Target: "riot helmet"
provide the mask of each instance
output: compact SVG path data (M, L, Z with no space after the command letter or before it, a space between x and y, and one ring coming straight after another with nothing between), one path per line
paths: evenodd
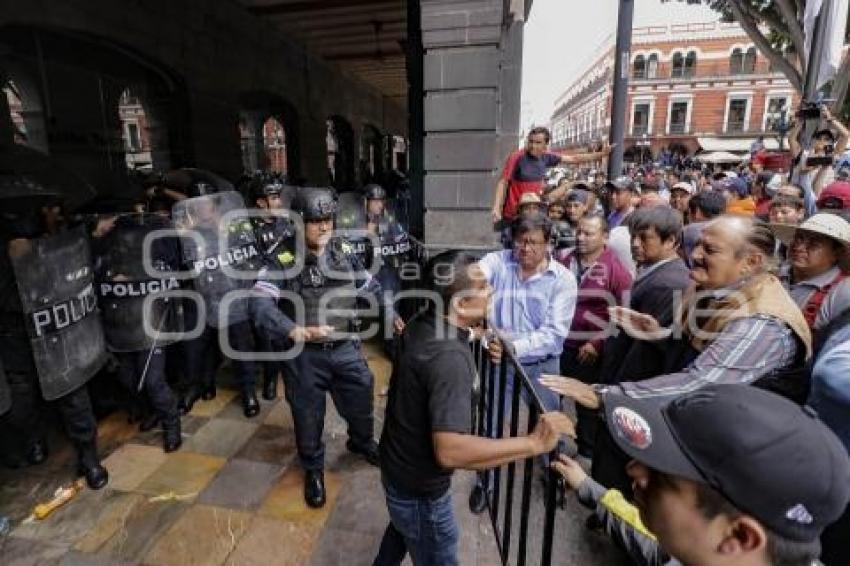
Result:
M280 178L275 176L257 175L250 183L248 187L249 196L252 204L257 204L258 200L265 199L268 204L269 197L276 196L279 198L284 189L284 185Z
M26 177L17 175L0 175L0 240L10 240L18 238L35 238L48 231L45 209L49 211L62 205L62 194L48 189Z
M373 183L365 186L364 191L364 195L366 200L386 200L387 196L387 193L385 189L379 185Z
M187 192L187 197L192 198L211 195L219 192L215 186L203 181L193 181L189 186Z
M318 187L300 188L292 201L291 207L293 211L301 216L304 222L318 221L335 218L337 210L337 202L335 194L331 189Z

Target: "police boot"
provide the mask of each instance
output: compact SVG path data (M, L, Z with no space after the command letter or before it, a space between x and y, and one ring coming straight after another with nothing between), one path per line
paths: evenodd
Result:
M201 399L205 401L211 400L215 398L217 394L217 390L214 383L206 385L201 395Z
M108 484L108 472L101 464L97 455L95 442L77 444L78 460L78 467L77 471L79 476L84 476L88 486L92 489L97 490L102 488Z
M46 439L43 438L39 438L32 443L27 452L26 460L31 465L37 465L42 463L47 459L48 453L48 449Z
M326 499L323 470L309 470L305 472L304 494L305 500L308 506L314 508L318 508L324 506Z
M167 453L173 452L179 449L182 444L181 423L179 417L176 417L172 419L163 420L163 450Z
M350 438L346 443L346 448L353 453L361 456L370 464L374 466L380 466L379 452L378 447L374 440L370 440L369 443L364 446L356 445Z
M191 412L194 405L201 397L201 392L196 386L192 386L181 395L178 405L178 408L180 415L185 415Z
M141 420L139 424L139 428L140 432L147 432L154 429L158 425L160 421L158 416L154 413L148 415Z
M245 388L242 392L243 415L248 418L255 417L260 411L260 406L256 396L256 391L252 388Z
M277 394L277 375L272 376L264 376L264 380L262 396L266 400L271 401L275 399Z

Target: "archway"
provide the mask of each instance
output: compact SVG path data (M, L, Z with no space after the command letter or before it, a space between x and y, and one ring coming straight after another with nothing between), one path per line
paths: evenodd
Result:
M339 191L354 190L354 184L354 139L353 129L348 121L339 116L331 116L327 121L327 134L326 138L328 161L329 183Z
M361 136L359 164L359 171L360 181L363 185L374 182L380 183L384 178L385 165L387 152L385 145L385 138L381 132L375 127L370 125L365 125L362 130Z
M268 171L284 174L290 179L295 179L297 175L298 156L297 149L297 115L293 106L277 95L266 92L253 92L243 94L240 98L240 106L238 127L243 169L249 174L259 170Z

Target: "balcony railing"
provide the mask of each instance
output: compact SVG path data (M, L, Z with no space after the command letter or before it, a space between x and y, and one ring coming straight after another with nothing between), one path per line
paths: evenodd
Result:
M710 62L698 62L695 68L672 69L668 67L658 69L655 76L650 76L646 71L635 73L633 67L630 76L631 81L663 82L670 81L715 78L738 79L745 79L753 76L776 75L782 77L781 73L770 68L770 64L766 62L760 62L752 69L733 68L728 58Z

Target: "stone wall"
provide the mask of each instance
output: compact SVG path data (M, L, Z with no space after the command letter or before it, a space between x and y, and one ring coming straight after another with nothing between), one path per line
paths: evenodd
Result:
M371 125L386 134L406 134L406 109L382 96L378 90L340 71L337 67L320 60L233 2L217 0L64 0L60 2L48 0L0 0L0 42L9 26L71 34L106 50L116 50L140 65L148 65L174 78L182 91L181 124L168 124L180 132L170 132L175 147L182 143L181 151L171 156L170 166L189 165L210 169L235 179L242 171L237 123L245 93L262 93L281 100L295 110L295 114L298 149L293 167L303 179L313 183L327 183L326 119L333 115L344 117L353 126L355 152L364 126ZM47 128L48 139L54 129L95 132L105 127L94 100L98 89L83 74L47 67L47 76L41 77L35 52L27 55L33 57L22 64L32 81L52 100ZM64 148L61 139L48 144L51 155L66 154L68 164L78 163L80 172L103 168L106 151ZM8 54L0 51L0 70Z

